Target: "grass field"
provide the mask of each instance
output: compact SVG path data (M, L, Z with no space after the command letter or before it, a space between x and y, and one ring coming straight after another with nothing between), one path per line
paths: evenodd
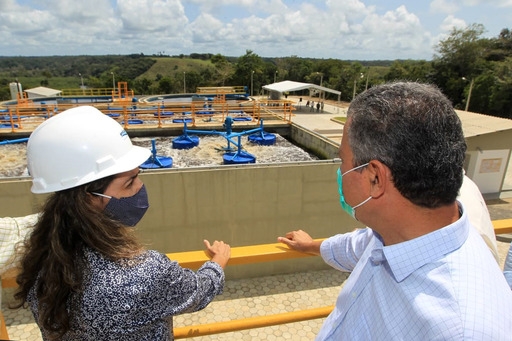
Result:
M80 77L52 77L47 79L42 76L37 76L33 77L18 77L18 80L21 85L23 90L29 89L41 86L41 81L48 80L48 85L44 85L47 87L60 90L63 89L75 89L80 88L81 82Z
M150 57L157 62L147 71L135 78L140 79L145 78L152 81L156 80L158 74L162 77L169 77L173 78L182 76L184 72L197 72L202 69L213 66L209 60L205 61L199 59L172 57ZM79 75L66 77L50 77L46 78L41 72L34 72L35 76L19 76L11 74L13 72L0 70L0 79L6 79L14 81L17 79L24 90L41 86L43 81L48 81L47 87L57 89L78 89L81 85L81 80ZM87 86L90 80L86 75L83 82ZM110 74L107 76L111 79Z
M209 67L213 67L212 62L196 59L184 58L162 57L155 57L156 63L146 72L137 77L137 79L141 79L145 78L151 80L155 80L159 74L164 77L168 76L177 77L178 74L183 74L183 72L189 72L193 71L196 72L200 69L203 69Z

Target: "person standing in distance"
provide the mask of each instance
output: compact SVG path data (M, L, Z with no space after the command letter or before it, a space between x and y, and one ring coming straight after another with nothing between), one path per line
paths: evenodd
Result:
M149 206L145 187L139 176L139 166L150 157L150 150L133 145L121 125L92 106L82 106L67 110L47 120L35 129L28 140L27 151L28 170L33 179L32 193L51 193L47 199L32 233L24 246L25 252L21 259L21 268L17 280L19 287L15 295L17 302L14 308L28 304L40 329L44 340L172 340L172 315L204 309L217 295L222 293L225 279L223 270L230 257L230 246L221 241L216 241L212 244L205 240L206 253L211 257L197 272L183 268L159 252L144 249L137 240L133 228L142 218Z
M464 175L463 168L466 146L460 121L448 99L434 86L412 82L396 82L373 87L357 96L350 105L339 151L341 165L337 172L341 207L351 216L365 224L367 228L331 237L323 241L314 241L309 234L301 230L289 232L277 240L296 250L321 255L325 262L340 271L351 272L340 293L333 311L327 318L317 336L317 340L510 340L512 333L512 294L496 261L476 229L471 224L463 203L456 200Z

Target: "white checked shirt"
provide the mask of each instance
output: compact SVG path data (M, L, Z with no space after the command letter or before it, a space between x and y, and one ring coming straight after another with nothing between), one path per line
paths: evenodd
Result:
M329 238L321 244L321 255L328 264L341 271L352 271L337 300L335 308L326 320L316 340L512 340L512 294L498 265L479 234L470 224L465 211L458 221L439 230L409 241L384 247L380 237L369 228Z
M10 217L0 218L0 275L4 273L8 268L12 266L12 258L15 253L15 247L17 243L24 239L28 232L31 231L33 226L37 220L38 214L34 214L23 217L13 218Z

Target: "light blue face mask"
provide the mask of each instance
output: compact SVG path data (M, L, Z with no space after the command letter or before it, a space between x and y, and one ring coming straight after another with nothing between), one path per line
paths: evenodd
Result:
M365 200L358 204L352 207L346 202L343 194L342 183L342 179L344 175L357 169L367 166L370 163L365 163L365 164L355 167L347 171L342 174L340 168L337 169L338 193L339 191L340 199L340 204L343 210L346 212L355 219L357 220L356 216L355 215L355 209L361 206L373 198L370 196Z

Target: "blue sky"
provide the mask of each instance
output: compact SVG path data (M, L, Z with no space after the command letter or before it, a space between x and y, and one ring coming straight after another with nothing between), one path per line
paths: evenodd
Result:
M136 53L152 54L159 53L174 55L196 53L218 53L229 56L242 56L248 49L263 57L276 57L297 56L301 57L367 60L390 59L432 59L438 42L446 37L454 26L461 28L474 23L485 25L485 37L497 37L502 28L511 28L512 0L434 0L430 1L364 0L98 0L79 1L58 0L0 0L0 56L83 55L125 54Z

